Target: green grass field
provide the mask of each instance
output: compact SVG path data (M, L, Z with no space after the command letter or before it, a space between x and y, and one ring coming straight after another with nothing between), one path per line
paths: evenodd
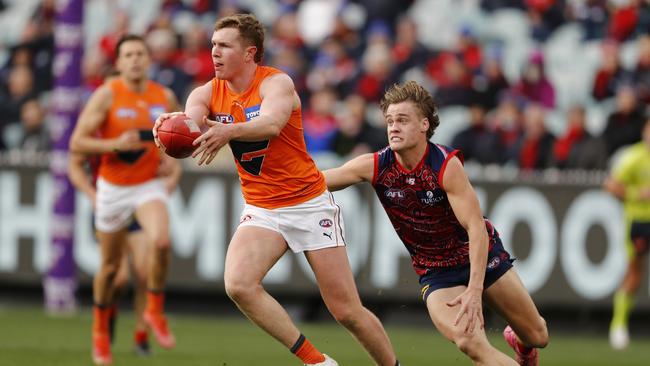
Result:
M169 317L178 340L178 347L170 352L154 346L154 356L150 358L138 358L131 351L133 317L128 313L120 316L116 343L113 349L115 365L164 365L257 366L288 366L300 364L286 349L241 317L225 318L213 316L204 317L174 314ZM72 317L49 317L38 307L0 307L0 365L60 365L70 366L91 364L89 335L91 318L89 308ZM552 334L551 344L542 353L541 365L576 366L602 366L650 365L650 339L635 339L626 352L615 352L611 350L604 336L569 336ZM451 344L445 340L431 327L410 327L388 326L387 330L404 366L441 365L470 365L469 361ZM363 366L372 364L360 347L345 330L333 323L300 324L301 329L320 349L336 358L342 366ZM496 330L490 333L491 340L497 347L510 353L505 343Z

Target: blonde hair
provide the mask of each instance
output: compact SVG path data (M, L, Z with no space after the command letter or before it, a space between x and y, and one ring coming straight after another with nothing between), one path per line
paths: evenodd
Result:
M440 122L438 114L438 108L431 94L423 87L414 81L409 81L403 84L395 84L386 91L380 103L380 107L384 115L390 105L410 101L416 106L424 117L428 119L429 123L429 127L427 131L427 138L430 139L433 135Z
M258 49L254 57L254 61L259 64L262 60L264 55L264 43L265 33L263 25L252 15L247 14L235 14L218 20L214 29L215 31L226 28L234 28L238 30L243 41L249 46L254 46Z

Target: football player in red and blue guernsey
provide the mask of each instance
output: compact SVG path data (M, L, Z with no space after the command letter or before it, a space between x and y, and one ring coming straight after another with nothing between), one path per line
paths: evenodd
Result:
M415 271L420 276L421 292L434 325L477 365L537 365L539 357L537 348L544 348L549 341L546 324L512 266L512 259L503 247L497 231L489 221L482 216L477 197L463 169L462 154L457 150L429 142L439 121L436 105L431 95L416 82L410 81L402 85L395 85L386 92L380 105L387 123L389 146L378 152L359 156L340 167L324 171L328 187L332 192L363 181L371 183L394 228L410 254ZM482 299L508 322L504 335L509 345L515 350L517 362L490 345L485 333L482 306Z

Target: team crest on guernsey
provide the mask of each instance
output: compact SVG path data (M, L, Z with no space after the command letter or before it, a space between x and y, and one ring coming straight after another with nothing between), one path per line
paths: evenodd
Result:
M322 219L321 221L320 219L319 225L324 228L328 228L332 226L333 224L332 220L328 219Z
M229 124L234 123L234 117L230 114L220 113L218 113L214 115L214 120L225 124Z
M149 108L149 114L151 121L155 121L160 115L166 112L166 109L164 105L154 104L156 105L150 105Z

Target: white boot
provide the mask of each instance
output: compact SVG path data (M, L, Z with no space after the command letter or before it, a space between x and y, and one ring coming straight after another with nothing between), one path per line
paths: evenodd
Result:
M305 364L305 366L339 366L339 364L333 359L328 356L329 355L324 354L325 358L326 359L322 362L315 364Z
M610 329L609 336L610 345L611 345L613 349L618 350L622 350L628 347L630 341L629 337L629 333L627 327L621 326L617 327L613 327Z

